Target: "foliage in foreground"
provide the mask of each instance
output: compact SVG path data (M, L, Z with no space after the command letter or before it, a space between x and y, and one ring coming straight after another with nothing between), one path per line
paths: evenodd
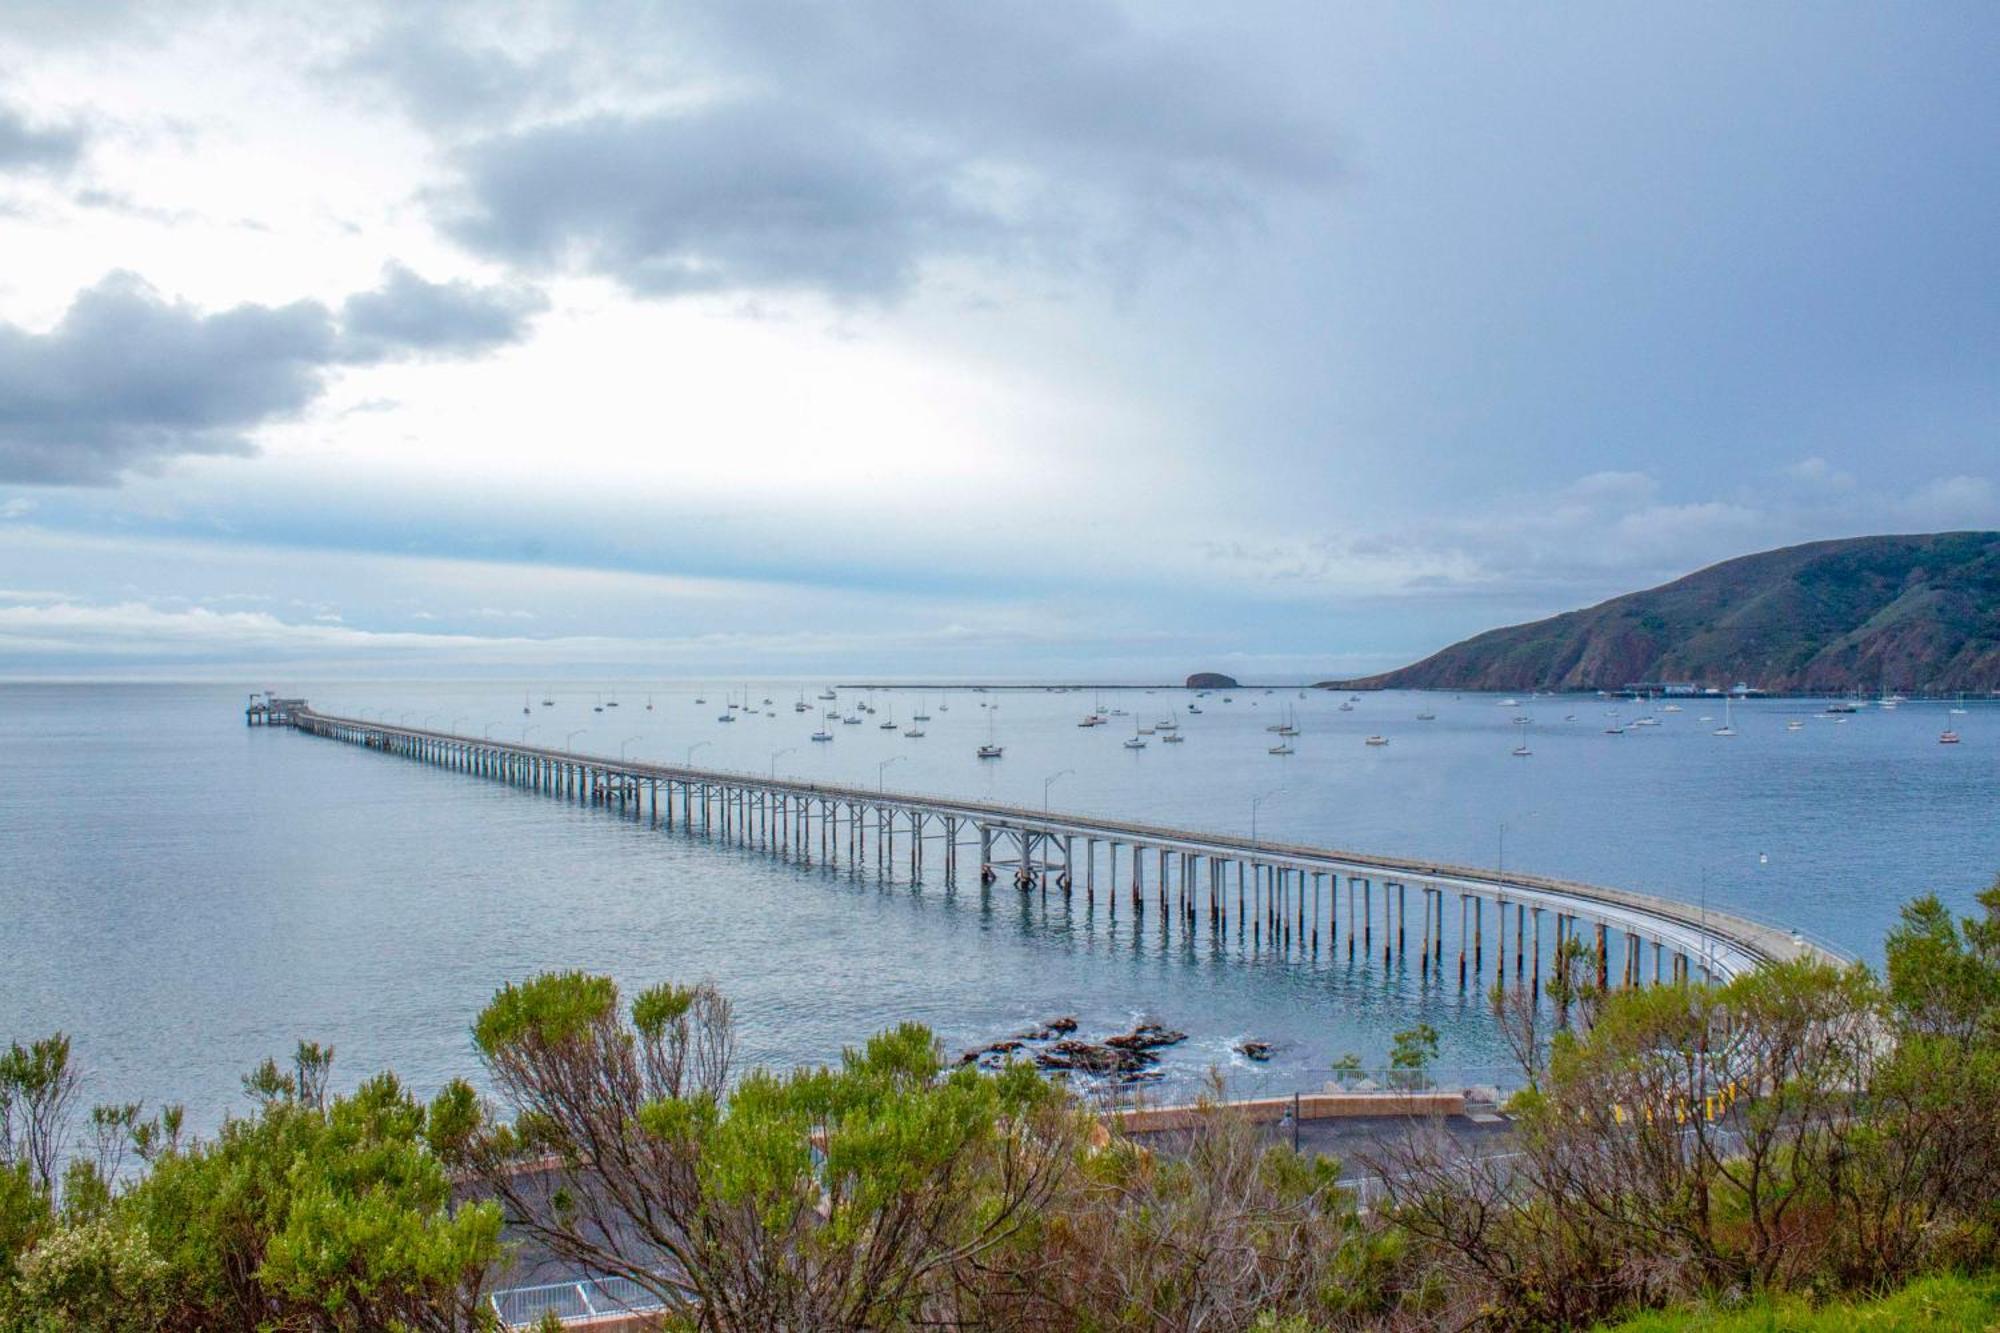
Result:
M1739 1309L1683 1308L1645 1314L1603 1329L1601 1333L1888 1333L1909 1330L1919 1333L1984 1333L2000 1326L2000 1278L1991 1275L1975 1278L1948 1276L1922 1278L1883 1298L1835 1302L1815 1306L1799 1295L1764 1298Z

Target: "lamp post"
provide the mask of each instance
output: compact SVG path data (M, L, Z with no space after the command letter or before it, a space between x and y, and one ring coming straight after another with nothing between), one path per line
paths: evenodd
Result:
M775 778L775 763L777 758L787 754L795 752L795 747L785 747L771 753L769 776L773 779Z
M1065 769L1050 775L1044 779L1044 810L1046 814L1050 807L1050 789L1053 783L1063 777L1075 774L1073 769Z
M451 720L449 727L455 732L459 723L465 720L466 715L455 715Z
M588 728L578 728L566 733L564 744L564 749L568 750L572 748L572 743L575 737L586 732Z
M536 729L536 724L523 724L521 735L521 742L525 743L529 733Z
M878 763L878 792L884 790L884 775L887 767L905 757L900 754Z
M688 747L685 766L692 767L692 759L695 752L700 749L711 744L711 742L704 740L693 744Z
M1251 805L1251 841L1254 848L1258 841L1258 810L1263 802L1273 797L1283 794L1285 789L1279 787L1253 797Z
M421 724L424 728L428 729L433 721L440 715L433 713L425 715Z
M491 730L500 723L489 721L485 726L482 735L483 739L491 740Z
M626 758L626 749L633 741L644 739L643 735L635 735L626 739L620 743L619 756L621 762Z

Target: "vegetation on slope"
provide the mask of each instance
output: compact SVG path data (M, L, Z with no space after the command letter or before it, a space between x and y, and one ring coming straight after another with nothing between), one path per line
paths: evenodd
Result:
M1614 689L1641 682L1685 682L1724 689L1742 681L1773 692L1845 692L1883 688L1978 692L2000 689L2000 533L1963 533L1872 537L1807 544L1729 560L1668 584L1532 623L1488 631L1399 670L1343 684L1367 688L1534 690Z

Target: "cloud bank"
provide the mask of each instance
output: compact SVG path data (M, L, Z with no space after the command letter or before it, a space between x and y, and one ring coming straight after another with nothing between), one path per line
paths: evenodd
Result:
M337 315L322 302L302 301L279 307L245 304L211 314L163 296L131 272L115 272L77 296L56 326L43 334L0 323L0 482L46 485L109 485L128 472L155 471L174 457L252 453L258 427L301 414L321 396L327 373L337 367L415 357L473 355L520 339L542 299L528 289L429 283L401 266L391 266L380 288L348 297Z

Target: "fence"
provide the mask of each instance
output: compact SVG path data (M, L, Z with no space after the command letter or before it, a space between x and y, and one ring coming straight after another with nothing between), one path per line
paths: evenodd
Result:
M531 1328L549 1312L565 1324L661 1311L667 1304L657 1295L629 1279L620 1277L597 1277L557 1283L506 1289L491 1294L491 1304L502 1326L509 1329Z

